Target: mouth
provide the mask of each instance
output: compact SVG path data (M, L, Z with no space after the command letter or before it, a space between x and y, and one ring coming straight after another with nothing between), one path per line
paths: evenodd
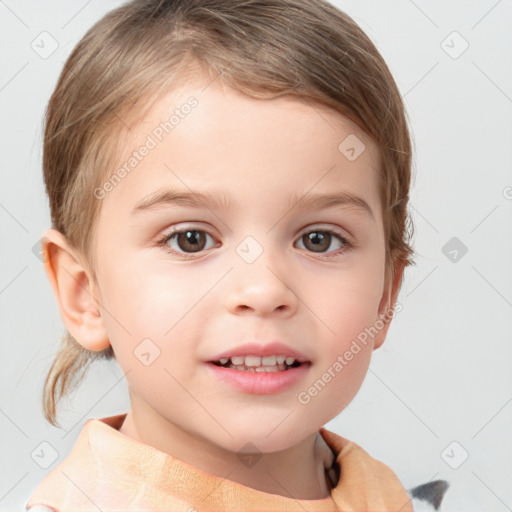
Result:
M297 386L307 377L312 362L306 360L300 361L291 356L278 355L267 356L240 355L228 357L224 356L219 359L208 361L206 366L211 373L212 383L219 382L237 392L248 393L258 395L272 395L283 392Z
M310 365L310 361L299 361L292 356L276 355L263 357L250 355L248 356L242 356L224 357L217 361L210 361L208 362L219 367L241 371L252 372L265 372L272 373L285 371L305 365Z

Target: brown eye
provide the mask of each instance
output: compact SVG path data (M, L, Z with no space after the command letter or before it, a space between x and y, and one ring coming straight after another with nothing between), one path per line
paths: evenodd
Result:
M340 234L330 230L315 230L304 234L300 239L300 240L307 250L317 253L328 253L337 252L336 249L349 249L352 245ZM333 250L327 250L332 246L333 241L337 241L338 247Z
M323 232L316 231L305 235L302 238L306 247L310 247L315 252L323 252L330 247L331 239L331 235Z
M187 252L196 252L204 249L206 238L205 233L197 230L187 230L178 233L176 238L179 248Z
M170 233L163 236L163 237L158 243L159 246L163 246L169 253L185 256L203 251L206 247L207 243L207 237L213 238L209 234L204 231L190 228L188 229L178 230L174 230Z

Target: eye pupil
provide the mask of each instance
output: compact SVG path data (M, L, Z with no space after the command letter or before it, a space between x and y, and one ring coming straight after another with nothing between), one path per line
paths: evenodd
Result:
M305 235L306 241L312 243L313 250L316 252L321 252L326 249L330 246L331 236L329 233L325 233L317 231L315 231Z
M205 241L205 234L197 230L188 230L178 234L178 244L182 250L189 250L198 251L202 250L202 245Z
M316 241L319 239L321 240L323 237L323 235L319 234L317 233L319 232L313 232L315 233L311 233L309 237L315 244L319 242Z

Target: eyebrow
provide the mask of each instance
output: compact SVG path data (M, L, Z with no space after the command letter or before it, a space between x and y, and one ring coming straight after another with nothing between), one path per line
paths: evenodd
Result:
M130 215L137 215L144 212L156 210L175 205L194 208L198 208L213 207L217 209L229 209L229 202L227 197L215 191L199 192L194 192L178 191L167 189L146 197L137 203Z
M216 191L195 192L181 191L167 189L145 197L139 201L133 209L131 213L132 216L147 212L166 208L174 205L195 208L202 208L229 209L230 203L228 197L220 192ZM291 209L297 208L307 210L324 209L345 206L349 206L368 214L371 218L375 219L372 209L366 201L360 197L348 192L336 192L338 193L318 194L307 193L300 195L291 196L287 206Z
M335 192L337 193L319 194L306 193L299 196L295 196L290 200L289 205L290 208L306 209L324 209L342 206L349 206L368 214L373 219L375 219L374 214L367 201L360 197L348 192Z

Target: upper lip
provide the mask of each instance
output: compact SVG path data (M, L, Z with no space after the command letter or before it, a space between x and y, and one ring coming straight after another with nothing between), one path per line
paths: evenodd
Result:
M310 362L309 360L305 355L283 343L278 341L271 341L273 342L263 343L253 342L245 343L233 348L213 356L210 362L217 362L223 358L229 358L237 356L257 356L262 357L274 355L283 355L289 357L293 357L300 363Z

